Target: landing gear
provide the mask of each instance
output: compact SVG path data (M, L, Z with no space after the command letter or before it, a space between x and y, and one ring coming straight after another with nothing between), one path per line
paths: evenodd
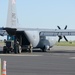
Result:
M3 53L7 53L7 49L5 45L3 48Z
M29 51L30 52L32 53L32 47L33 49L32 44L30 44Z
M20 54L22 50L20 45L17 43L14 45L14 53L17 54L19 53Z
M45 45L42 49L42 52L46 52L46 50Z

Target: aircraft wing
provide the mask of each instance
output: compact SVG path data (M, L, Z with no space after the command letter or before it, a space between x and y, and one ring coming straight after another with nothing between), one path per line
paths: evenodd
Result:
M46 30L40 31L40 36L75 36L75 30L70 29L64 30L65 29L62 30L55 29L51 30L48 30L44 31Z
M75 36L75 30L73 29L66 29L68 30L60 29L62 30L56 29L40 29L28 28L4 28L2 29L7 31L8 34L8 31L10 35L14 35L16 32L17 31L26 31L24 30L33 31L38 31L40 36Z

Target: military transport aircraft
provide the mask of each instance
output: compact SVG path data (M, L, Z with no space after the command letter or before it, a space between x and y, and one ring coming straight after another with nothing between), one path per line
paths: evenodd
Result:
M7 21L7 26L3 28L0 29L0 31L3 31L1 32L0 33L2 35L7 35L7 34L11 36L16 36L17 41L18 41L21 46L22 47L32 44L33 48L39 48L43 50L41 51L44 51L51 48L52 47L53 47L56 42L56 40L54 39L47 39L46 36L51 36L49 37L54 36L58 36L59 38L58 42L60 42L60 38L61 40L63 36L65 40L68 41L65 36L75 36L75 30L69 30L71 29L67 30L69 29L66 30L67 26L66 25L64 29L62 29L58 26L56 26L60 29L45 29L31 28L20 28L16 27L17 25L17 20L15 7L16 3L15 0L9 0L8 12Z
M64 36L65 38L65 35L70 36L71 36L75 35L75 30L64 30L50 29L40 29L26 28L3 28L3 30L6 30L9 35L15 35L21 46L30 45L30 42L34 48L41 48L43 51L51 48L52 46L53 48L53 45L57 42L54 40L50 39L46 39L46 36L60 36L60 37ZM60 39L60 38L59 37L59 39Z

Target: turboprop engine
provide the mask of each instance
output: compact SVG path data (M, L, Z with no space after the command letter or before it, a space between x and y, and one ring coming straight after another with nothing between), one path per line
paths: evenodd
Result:
M67 36L57 36L59 37L58 41L59 43L61 39L64 38L66 42L67 41L68 42L67 38L65 37ZM60 26L57 26L59 30L61 30ZM67 28L67 24L64 29L65 31Z

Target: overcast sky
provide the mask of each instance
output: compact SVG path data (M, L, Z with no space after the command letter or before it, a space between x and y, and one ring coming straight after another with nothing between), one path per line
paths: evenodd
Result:
M17 14L20 26L19 24L19 27L34 28L46 28L53 29L57 29L57 25L59 25L62 29L66 26L64 25L68 25L68 28L66 29L75 29L75 0L16 0L16 6ZM0 27L2 27L6 26L7 15L8 5L8 0L0 0ZM70 37L69 39L71 39Z

